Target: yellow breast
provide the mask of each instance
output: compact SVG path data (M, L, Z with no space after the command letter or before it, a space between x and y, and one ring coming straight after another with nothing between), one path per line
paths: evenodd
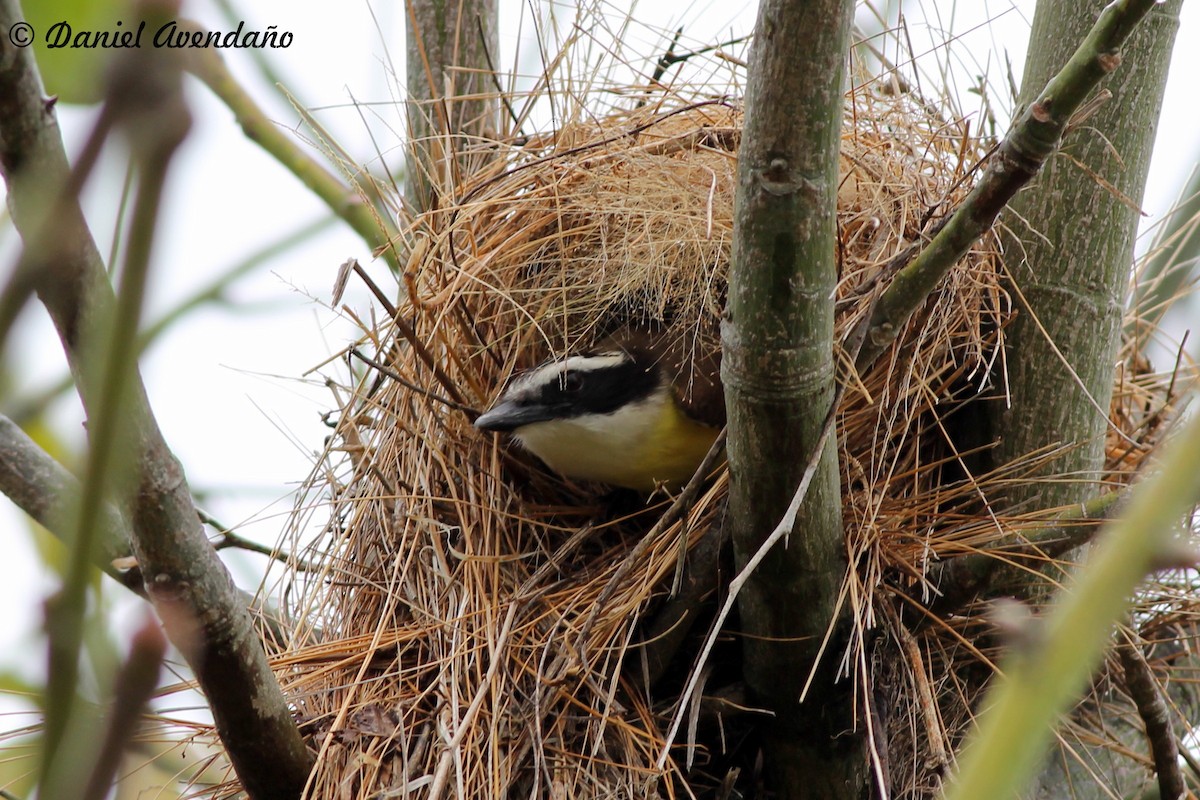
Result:
M626 405L609 414L595 414L535 423L519 428L513 435L527 448L557 472L573 478L592 480L642 491L651 491L660 483L676 489L692 476L717 436L718 430L693 420L682 411L670 390L664 387L645 399Z

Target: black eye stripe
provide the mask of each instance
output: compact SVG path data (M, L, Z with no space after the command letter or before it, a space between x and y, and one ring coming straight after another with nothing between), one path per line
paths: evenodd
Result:
M541 383L536 393L537 402L558 409L563 416L579 416L585 414L608 414L627 404L644 398L652 394L659 384L659 369L654 365L648 369L628 358L591 368L586 363L582 369L569 366Z
M578 371L570 370L565 370L560 377L560 387L563 392L569 394L577 394L584 386L584 379Z

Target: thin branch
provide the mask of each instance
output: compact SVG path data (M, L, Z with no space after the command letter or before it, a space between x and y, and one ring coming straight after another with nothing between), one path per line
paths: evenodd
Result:
M295 799L307 779L310 759L246 612L228 574L202 532L182 469L162 438L139 380L135 375L123 412L132 421L131 460L138 468L138 485L131 512L135 554L147 581L146 588L172 640L188 660L210 702L218 732L250 797ZM102 404L100 386L85 365L98 343L88 339L100 319L112 319L116 303L105 269L73 192L63 192L70 174L55 117L46 107L31 50L10 49L0 61L0 167L9 189L8 200L27 255L37 260L37 291L59 332L91 423ZM145 59L125 66L123 82L113 92L114 116L134 121L129 130L145 138L172 132L170 118L158 115L182 112L179 76L161 62L167 51L152 49L124 53L125 57ZM47 193L62 197L52 237L38 237ZM13 0L0 0L0 29L6 30L21 18ZM134 232L144 253L130 258L148 259L150 232ZM134 141L133 152L152 152L152 143ZM142 170L163 172L164 165L143 163ZM150 203L156 191L147 183L145 199ZM152 225L152 215L147 211L139 225Z
M1159 789L1159 795L1162 800L1178 800L1186 795L1186 785L1179 763L1179 750L1172 730L1170 713L1159 689L1158 684L1135 639L1137 633L1127 633L1123 642L1116 647L1125 675L1125 684L1143 722L1147 741L1154 761Z
M940 615L958 610L972 598L1006 584L1015 571L1025 573L1015 563L1024 558L1036 558L1041 563L1069 552L1092 540L1105 521L1114 516L1128 493L1125 488L1096 496L1078 505L1071 506L1038 528L1025 532L1022 540L997 551L983 551L952 558L930 569L929 582L942 593L929 605Z
M260 544L239 534L232 528L226 526L201 509L197 509L198 516L202 522L214 528L220 538L213 546L216 551L233 548L266 556L290 567L299 572L310 572L316 569L313 565L275 547Z
M1003 666L1004 679L996 683L980 705L984 710L958 761L960 768L945 795L950 800L1014 797L1040 762L1057 720L1084 687L1111 638L1112 627L1125 611L1134 588L1151 572L1167 563L1178 563L1178 544L1173 540L1179 522L1200 498L1200 418L1194 418L1165 447L1154 474L1137 484L1122 517L1109 525L1069 591L1062 592L1023 645L1013 649Z
M1060 146L1062 137L1074 115L1094 88L1122 63L1119 50L1144 15L1155 5L1155 0L1119 0L1107 5L1090 33L1063 68L1047 85L1037 100L1026 109L994 153L977 185L916 258L899 270L870 317L860 323L867 330L867 342L859 354L856 365L862 374L899 334L905 322L923 302L944 275L992 225L1009 200L1038 173L1046 161Z
M147 620L134 636L129 656L118 675L103 741L83 794L83 800L103 800L108 796L121 763L121 758L138 728L139 719L155 690L166 649L166 641L155 619Z
M744 43L751 38L745 36L735 38L719 44L709 45L681 53L676 53L674 48L678 45L683 33L683 28L679 27L676 32L668 48L656 63L656 67L650 79L651 85L657 85L667 69L676 64L685 62L694 57L712 52L716 52L728 47ZM644 104L645 100L639 101L639 107Z
M191 127L191 115L171 84L179 79L166 64L147 74L142 57L118 61L101 115L89 143L100 144L116 124L127 124L137 173L137 186L119 292L107 313L97 314L82 334L90 356L101 355L98 373L85 361L80 371L83 382L95 382L89 410L89 445L80 503L74 517L75 531L61 591L47 605L47 633L51 656L46 690L47 706L40 787L47 796L56 796L53 784L61 788L66 762L75 755L61 750L62 738L68 729L77 688L94 539L100 534L97 520L109 494L124 499L139 479L135 466L121 457L125 443L134 439L137 420L125 411L136 388L136 338L150 265L150 252L169 164ZM42 242L32 242L26 247L40 247Z
M664 54L658 60L650 81L652 85L657 85L665 72L669 67L676 63L686 61L687 55L680 57L675 52L675 48L678 44L683 34L684 29L681 25L675 32L671 42ZM639 105L644 104L646 100L642 100Z
M168 328L195 310L209 304L229 303L228 291L235 281L282 253L297 247L328 228L337 219L332 216L324 216L308 222L247 256L216 276L212 281L181 300L138 332L138 355L144 354ZM56 398L68 391L73 385L73 379L69 372L31 395L23 396L14 401L9 415L19 426L39 414Z
M60 589L46 601L44 626L48 650L48 665L44 699L45 706L38 790L50 797L67 788L68 765L77 753L63 750L72 724L80 725L76 704L88 590L87 571L100 529L100 516L107 492L114 487L108 482L118 425L125 418L117 413L127 381L123 363L114 361L113 353L122 349L114 343L116 324L112 311L92 317L89 333L97 340L97 353L102 356L101 368L87 377L96 384L95 405L105 410L96 415L90 434L85 480L82 484L77 506L62 515L70 546ZM91 167L91 159L78 166L63 190L49 206L56 212L75 197ZM85 151L98 153L114 122L111 110L105 105L85 145ZM32 250L40 250L41 239L48 234L46 216L34 228L39 235L33 247L27 245L21 259L23 265L36 265L38 256L26 256Z
M234 114L244 133L296 177L344 221L395 271L401 269L401 260L392 243L398 234L392 220L364 201L359 191L350 187L301 149L293 136L271 120L231 75L216 50L206 48L190 52L188 67Z

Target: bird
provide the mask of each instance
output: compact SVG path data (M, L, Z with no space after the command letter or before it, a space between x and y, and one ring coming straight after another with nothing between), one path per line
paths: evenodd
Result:
M660 487L679 488L693 476L717 437L724 415L723 395L714 369L694 377L689 374L685 393L691 401L704 394L706 410L680 400L684 359L658 342L630 337L607 341L588 351L550 359L515 377L492 405L473 422L477 429L506 433L560 475L648 493Z

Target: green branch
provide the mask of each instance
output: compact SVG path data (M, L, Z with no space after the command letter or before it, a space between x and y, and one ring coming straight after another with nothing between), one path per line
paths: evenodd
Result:
M983 800L1015 797L1038 767L1058 719L1083 689L1110 642L1114 624L1121 618L1137 585L1154 570L1178 565L1185 557L1194 562L1195 554L1182 552L1183 544L1175 538L1179 523L1200 500L1200 418L1194 418L1166 448L1155 473L1134 489L1124 516L1108 525L1096 549L1083 568L1077 582L1062 592L1043 621L1031 623L1030 635L1013 645L1002 674L981 705L984 711L959 760L960 768L945 793L946 800Z
M399 235L392 220L364 201L362 192L349 186L301 149L294 134L287 132L271 120L233 77L218 54L214 50L205 49L193 52L188 67L234 114L244 133L297 178L347 224L395 271L403 266L393 242Z
M1092 91L1121 64L1120 49L1141 19L1156 5L1155 0L1117 0L1104 9L1094 27L1060 72L1050 80L1035 102L1026 109L988 162L982 178L965 200L939 228L931 241L914 259L908 250L899 256L892 268L899 268L893 280L879 298L871 315L864 322L866 337L855 366L862 374L895 339L910 316L926 299L943 276L991 226L1012 197L1035 176L1049 157L1056 151L1072 117Z
M139 332L137 352L140 357L173 325L197 309L209 304L227 303L229 289L237 280L278 255L298 246L329 227L337 219L332 216L324 216L319 219L308 222L240 260L205 285L164 312ZM73 377L69 373L29 395L18 397L8 416L19 425L24 425L35 416L42 413L49 404L73 386Z

